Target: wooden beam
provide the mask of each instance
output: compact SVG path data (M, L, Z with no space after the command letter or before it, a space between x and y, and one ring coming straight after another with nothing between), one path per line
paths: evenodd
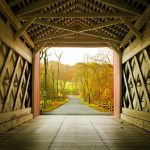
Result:
M60 38L62 39L55 39L47 40L46 43L94 43L92 44L97 43L106 43L111 42L109 40L99 39L66 39Z
M66 31L64 32L60 32L53 34L47 35L43 37L37 38L35 38L34 42L37 43L41 41L48 40L49 39L62 37L75 34L77 33L68 32L70 31Z
M149 11L150 13L150 6L149 4L144 12L136 22L134 25L134 27L138 30L142 29L141 28L150 18ZM120 47L122 47L129 42L129 38L130 40L133 36L133 32L129 31L131 32L127 32L129 33L125 36L120 45Z
M133 72L132 71L131 66L129 62L128 60L127 65L131 79L133 87L133 90L135 94L136 99L135 97L136 102L134 107L136 107L134 109L142 111L142 106L140 102L140 98L139 97L138 92L134 78Z
M122 113L136 118L139 119L146 120L144 121L149 121L150 123L150 113L148 112L138 111L125 108L122 108Z
M25 15L36 11L48 6L54 3L62 2L62 0L44 0L40 1L42 0L37 0L37 1L26 6L17 11L16 14L19 16Z
M106 43L93 43L95 44L91 43L47 43L47 45L45 46L50 47L88 47L86 48L93 47L108 47L110 46Z
M31 73L30 71L28 76L26 85L25 90L24 97L23 95L23 100L21 105L21 109L23 109L25 101L28 91L29 83L31 75Z
M83 27L82 30L78 31L80 32L83 32L93 30L100 29L101 28L110 26L121 23L122 21L119 19L115 20L106 22L100 24L94 25L91 27Z
M142 35L141 34L138 30L129 20L124 17L121 17L122 20L128 27L133 33L134 34L135 34L137 38L142 39Z
M144 51L144 55L147 63L149 67L150 65L150 59L147 52L146 51L145 49Z
M26 22L18 31L15 36L15 38L16 38L20 37L27 28L37 19L35 18L34 18L31 20Z
M0 40L4 42L6 44L16 52L30 63L32 63L32 52L26 47L24 43L22 43L20 39L17 39L15 40L13 31L12 31L11 27L7 24L5 24L1 19L0 21L0 27L1 31L8 31L6 32L1 32L0 35Z
M34 55L38 52L42 51L46 44L47 44L44 40L43 44L42 42L39 47L35 48L35 52L34 50L33 55Z
M5 14L4 15L10 22L16 31L18 31L22 26L20 22L11 10L7 4L5 0L1 0L0 3L0 7L1 13ZM27 33L28 32L24 32L23 35L24 38L29 45L33 48L34 48L34 44L30 37Z
M105 18L109 17L107 18L112 17L125 17L131 19L137 19L137 16L129 15L124 14L119 12L107 12L103 13L91 12L92 13L83 12L73 13L75 12L63 13L54 13L48 12L42 13L37 12L33 13L26 15L18 17L21 19L36 18Z
M120 49L118 48L120 47L111 42L109 42L109 47L118 54L120 55L118 56L122 56L122 53Z
M43 25L51 26L52 27L62 29L66 31L69 31L74 33L78 33L90 36L99 37L99 38L108 39L113 41L120 42L120 39L119 39L115 37L108 36L108 35L103 33L99 33L88 31L84 32L76 31L77 30L69 27L65 27L61 25L55 23L51 23L47 21L37 20L36 19L35 23Z
M130 93L129 87L126 77L124 69L123 71L123 77L126 89L126 95L128 96L129 104L129 108L134 109L133 104L132 97Z
M103 3L111 7L119 9L119 10L127 12L134 15L141 15L141 12L137 9L131 5L126 3L119 0L96 0Z
M98 9L96 10L101 10L103 12L107 12L107 10L105 8L101 7L100 7L95 3L88 0L87 1L86 0L87 4L94 6L96 8ZM90 9L87 5L85 6L84 4L80 4L82 8L88 9L90 12L95 12L91 7ZM116 24L113 26L115 26L120 29L120 28L128 32L128 31L125 27L120 24ZM103 23L99 20L95 18L96 19L92 19L94 20L99 24ZM117 30L112 27L110 26L109 26L109 28L112 28L113 30ZM126 13L126 15L130 15L132 14ZM120 35L121 33L121 31L118 30L119 32ZM107 33L106 29L102 29L105 30ZM105 20L107 20L106 18ZM108 21L110 21L109 19Z
M145 99L149 110L150 112L150 102L148 90L146 85L145 84L144 77L143 77L141 69L138 61L137 56L134 56L134 59L137 67L135 68L137 68L140 79L141 83L142 83L142 87L144 92ZM150 66L149 67L150 69ZM148 68L147 67L147 69L148 69Z
M10 87L9 85L8 91L5 102L3 106L2 112L4 113L6 110L7 105L9 101L10 95L11 94L14 82L18 69L19 63L20 65L21 57L19 56L17 61L13 75L12 79L11 80Z
M13 53L13 51L11 48L10 50L4 64L0 74L0 89L2 97L3 99L4 97L4 91L3 82L2 84L7 68L8 70L9 63ZM1 109L0 111L1 113ZM0 48L0 50L1 50L1 49Z
M27 108L19 110L3 113L0 113L0 124L8 121L13 119L18 118L22 116L24 116L31 113L31 108Z
M122 63L124 63L134 56L141 51L150 45L150 26L149 24L143 33L143 38L142 40L138 39L137 39L128 46L123 52L123 56Z
M17 105L19 100L20 94L22 87L23 80L25 75L26 68L28 64L27 61L26 61L24 65L23 70L21 76L20 83L19 81L19 86L17 94L15 104L14 102L13 110L15 111L17 109ZM18 108L18 109L22 109L20 108L22 107Z

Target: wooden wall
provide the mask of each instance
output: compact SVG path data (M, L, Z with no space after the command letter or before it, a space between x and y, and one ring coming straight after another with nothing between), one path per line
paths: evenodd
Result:
M143 33L143 39L141 40L137 40L130 44L126 49L123 54L122 67L123 84L122 89L122 95L123 93L122 100L122 113L121 118L133 124L145 129L146 130L150 131L150 33L150 26L147 26Z
M2 33L0 36L0 132L6 131L10 128L14 127L32 118L33 118L33 116L31 112L32 102L32 62L31 64L32 57L26 53L26 50L22 49L18 43L13 39L13 31L10 26L1 20L0 21L0 33ZM21 56L18 52L24 51L25 55ZM4 30L2 29L6 28L9 30ZM22 42L21 44L25 47ZM26 58L27 55L27 60Z

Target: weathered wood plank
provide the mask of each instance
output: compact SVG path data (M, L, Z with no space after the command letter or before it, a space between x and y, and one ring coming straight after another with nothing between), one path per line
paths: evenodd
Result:
M44 41L44 42L40 44L40 46L36 48L33 54L34 55L38 52L42 51L44 47L44 46L48 43Z
M142 83L142 87L144 91L145 98L147 103L148 108L150 111L150 102L147 88L145 84L144 80L141 69L140 68L138 61L136 56L134 56L134 58L138 71L141 83ZM149 65L149 67L150 67L150 66Z
M135 84L133 73L131 69L131 66L128 60L127 64L129 71L132 82L133 86L133 89L135 93L136 99L136 103L140 111L141 109L142 111L142 108L139 97L136 85Z
M135 34L137 38L142 39L142 35L141 34L138 30L127 18L123 17L120 18L123 20L123 21L133 33L134 34Z
M37 19L35 18L34 18L31 20L26 22L18 31L15 36L16 38L20 37L23 33L24 32L25 32L28 27Z
M150 68L150 60L148 55L145 49L143 52L147 63Z
M123 114L121 114L121 119L126 121L132 124L141 128L150 132L150 121L146 121L142 119L137 118L129 115Z
M3 99L4 97L4 91L2 83L4 76L9 65L9 62L13 52L11 48L9 52L9 53L3 67L1 71L0 78L0 89ZM1 113L1 109L0 111Z
M134 25L138 31L139 30L140 30L143 25L149 20L150 16L149 14L150 10L150 5L148 5L148 6L144 12L139 18ZM125 36L120 45L120 47L122 47L129 42L129 38L130 40L133 36L133 34L130 30L130 32L127 32L129 33Z
M143 34L143 39L141 40L138 39L136 40L127 47L123 52L123 56L122 63L124 63L130 59L138 53L143 50L150 45L150 35L149 37L150 33L150 26L149 24Z
M33 19L34 18L105 18L109 17L107 18L112 17L125 17L129 19L137 19L137 16L130 15L124 14L126 13L114 12L109 12L101 13L93 12L89 13L85 12L81 12L73 13L75 12L65 13L55 13L47 12L43 13L35 12L36 13L32 13L28 15L26 15L19 17L21 20L25 18Z
M0 40L2 41L11 48L15 51L21 56L27 60L28 62L32 63L32 52L20 41L22 40L17 39L19 40L15 40L13 31L12 30L8 24L5 24L1 19L0 21L0 29L3 31L8 31L6 32L1 32L0 35Z
M21 76L21 77L18 90L17 93L16 100L14 105L13 110L16 110L18 101L19 100L19 96L20 94L23 81L26 69L26 68L28 64L26 60L24 67L23 66L23 70Z
M31 108L24 108L26 109L22 109L14 111L4 113L0 113L0 124L6 122L20 117L31 113Z
M11 92L12 92L12 90L14 82L18 69L19 64L21 59L20 55L17 61L13 75L13 77L12 77L10 85L8 91L6 98L5 103L3 106L2 112L5 112L7 107L7 105L9 101Z
M29 72L29 73L26 85L25 92L23 98L21 109L22 108L24 107L25 100L27 95L29 83L31 74L31 72Z
M146 121L150 121L150 113L148 112L138 111L126 108L122 108L122 113L133 117L141 119Z
M39 10L47 6L48 5L59 2L61 2L61 0L41 0L43 1L39 0L21 9L17 12L18 17L19 16L34 12L35 11Z
M134 109L131 96L130 93L129 88L126 77L125 72L124 70L123 73L123 77L126 88L126 92L128 96L129 102L129 109L131 105L132 110L133 109Z
M11 23L17 32L22 26L19 20L18 19L11 10L7 4L5 0L1 0L0 5L0 9L2 13L6 16ZM28 44L33 48L34 48L34 44L30 37L27 33L28 32L24 32L23 35L23 36ZM8 30L4 30L2 31L6 31Z
M3 133L8 130L16 127L24 123L25 122L29 121L29 120L33 119L33 114L31 113L26 115L25 115L15 119L8 121L4 123L0 124L0 133Z
M140 15L141 14L139 10L134 7L133 6L119 0L98 0L96 1L103 2L105 4L114 8L116 8L123 11L127 12L134 15Z

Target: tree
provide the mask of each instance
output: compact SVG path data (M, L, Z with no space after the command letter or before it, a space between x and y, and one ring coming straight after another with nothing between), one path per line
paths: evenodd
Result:
M59 68L60 70L59 66L60 68L60 62L62 55L62 51L60 54L56 54L55 52L55 56L56 56L58 60L57 65L57 73L56 86L56 99L60 98L59 97L58 93L59 95L59 86L58 88L59 85L58 84L60 71Z

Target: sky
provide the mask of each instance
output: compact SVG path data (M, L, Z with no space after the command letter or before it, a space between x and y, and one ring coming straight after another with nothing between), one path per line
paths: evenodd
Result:
M65 48L53 47L48 49L48 60L50 61L52 60L57 61L57 58L55 54L60 55L60 53L62 53L61 62L61 63L70 65L74 65L79 62L84 62L85 60L84 61L85 56L89 55L90 56L94 56L100 52L101 53L107 53L105 52L109 53L111 60L112 58L112 51L108 48L70 48L72 47L68 48L69 47Z

